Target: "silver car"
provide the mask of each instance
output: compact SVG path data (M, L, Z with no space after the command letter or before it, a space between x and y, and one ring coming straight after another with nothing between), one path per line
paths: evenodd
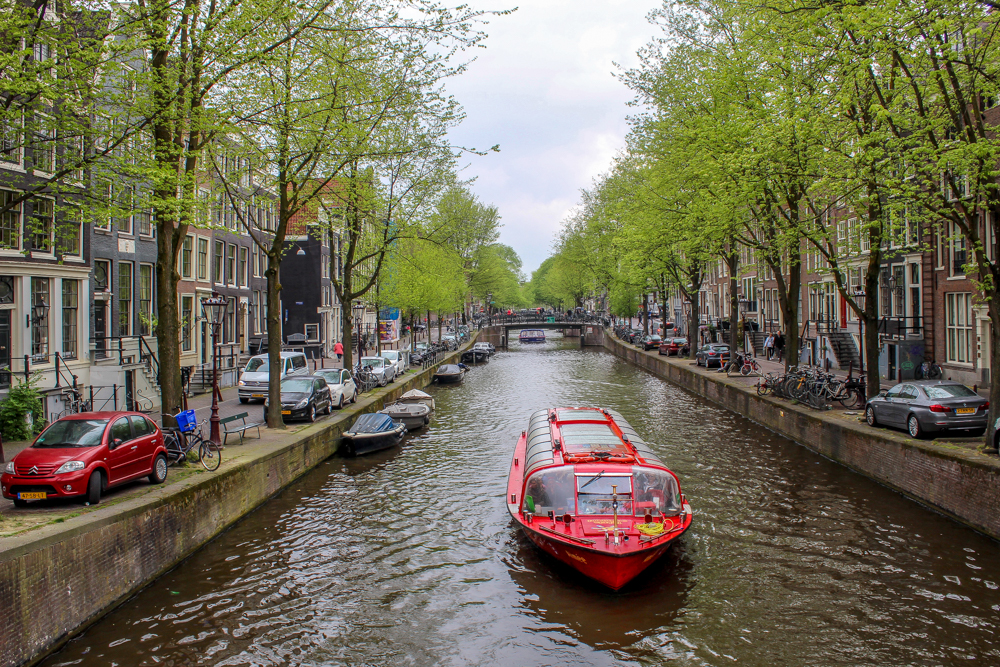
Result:
M385 359L394 366L394 377L399 377L403 375L405 371L405 361L402 354L398 351L394 350L384 350L378 355Z
M951 430L962 430L973 436L982 435L987 425L989 402L966 386L958 382L943 380L924 380L900 383L869 401L866 407L866 421L870 426L887 425L906 429L913 438L920 438L927 434Z
M381 357L368 356L360 359L360 366L369 370L375 377L379 386L385 386L395 380L395 366L387 360Z

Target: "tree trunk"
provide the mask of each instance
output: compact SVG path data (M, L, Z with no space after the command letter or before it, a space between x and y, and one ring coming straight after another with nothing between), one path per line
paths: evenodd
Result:
M866 370L866 388L867 398L872 398L880 392L879 360L878 323L878 299L880 295L878 288L878 272L866 272L865 284L864 333L865 358Z
M354 365L353 354L353 320L351 304L342 302L341 304L342 318L342 340L344 343L344 357L343 368L353 370Z
M695 290L690 294L691 308L689 327L689 358L695 358L696 353L699 348L699 338L700 334L699 323L700 318L699 297L700 292Z
M158 380L161 392L161 414L175 414L183 403L180 369L180 325L178 316L177 287L179 277L176 270L176 249L174 245L174 225L167 211L156 210L158 241L158 259L156 267L157 317L156 331L158 350L159 376ZM162 200L158 192L157 201Z
M643 310L642 314L643 322L643 330L644 336L649 335L650 331L649 324L649 313L648 290L643 292Z
M989 399L990 404L985 443L985 450L995 451L997 447L997 438L996 423L1000 417L1000 382L993 376L1000 368L1000 296L995 288L987 301L991 325L990 340L990 369L991 377Z
M801 265L798 252L794 258L789 258L795 260L789 262L789 274L788 289L783 309L784 311L787 332L785 337L786 341L785 349L786 353L785 364L786 372L790 367L798 364L799 350L799 331L798 327L799 307L799 300L801 285Z
M271 252L267 253L268 265L265 271L268 298L267 323L268 363L269 374L268 385L268 406L266 414L266 420L269 428L280 429L285 428L281 413L280 387L282 368L281 350L282 346L281 333L281 304L280 295L281 287L279 283L280 251L273 247Z

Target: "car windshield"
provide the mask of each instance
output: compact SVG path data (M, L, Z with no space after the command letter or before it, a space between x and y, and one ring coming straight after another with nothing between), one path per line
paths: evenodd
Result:
M311 391L312 387L312 380L299 378L285 380L281 384L281 392L298 393L307 393Z
M314 375L324 378L328 384L340 384L341 380L341 370L337 369L338 370L321 370L314 373Z
M39 436L33 446L38 447L88 447L100 445L108 420L102 419L64 419L54 423Z
M383 364L383 359L366 358L361 360L361 366L368 368L381 368Z
M252 358L248 363L245 369L245 372L256 372L260 370L258 369L265 368L266 370L266 364L267 360L263 358Z
M384 358L389 360L393 360L393 361L397 359L398 353L394 351L383 351L380 356Z
M925 386L923 388L928 398L935 399L978 397L978 395L966 386L956 384L954 385L943 385Z

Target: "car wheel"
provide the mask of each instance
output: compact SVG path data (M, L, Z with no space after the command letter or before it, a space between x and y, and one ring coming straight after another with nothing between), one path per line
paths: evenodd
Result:
M343 409L344 405L344 398L343 394L341 394L337 407L338 410Z
M879 425L877 421L874 408L870 404L866 409L865 416L867 424L872 427L876 427Z
M314 404L310 404L308 410L306 414L306 420L310 422L310 423L315 422L316 418L316 410Z
M159 454L154 461L151 473L148 477L151 484L161 484L166 480L168 472L167 460L163 454Z
M239 402L242 404L246 404L250 402L248 401L251 399L244 397L240 396L239 398Z
M101 496L103 481L103 474L99 471L92 472L92 474L88 482L87 492L85 496L85 502L89 505L94 505L99 503Z
M907 422L907 429L912 438L918 439L924 437L924 432L920 426L919 421L915 415L910 415Z
M388 380L384 374L379 378L378 384L380 387L384 387L388 384Z

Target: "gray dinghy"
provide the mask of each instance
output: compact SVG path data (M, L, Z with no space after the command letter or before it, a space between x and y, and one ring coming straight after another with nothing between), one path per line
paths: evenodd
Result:
M408 430L415 430L421 428L429 423L431 411L429 407L421 403L404 403L398 402L386 406L378 412L389 415L394 422L401 422L406 426Z

